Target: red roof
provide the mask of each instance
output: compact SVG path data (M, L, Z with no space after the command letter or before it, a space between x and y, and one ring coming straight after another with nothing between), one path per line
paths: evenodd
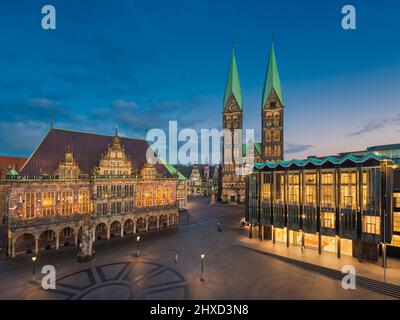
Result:
M92 174L94 167L98 166L102 155L106 152L108 147L112 142L113 137L104 135L58 129L51 129L24 166L21 171L21 175L34 176L55 174L60 162L64 160L67 147L72 147L74 160L78 163L80 169L83 174ZM120 137L121 144L123 145L126 154L132 162L132 168L139 173L146 160L146 152L149 146L148 142L144 140ZM158 173L164 176L170 177L168 170L162 165L156 165Z
M14 167L18 172L22 166L23 166L27 159L26 158L14 157L4 156L0 156L0 168L4 168L7 169L10 167Z

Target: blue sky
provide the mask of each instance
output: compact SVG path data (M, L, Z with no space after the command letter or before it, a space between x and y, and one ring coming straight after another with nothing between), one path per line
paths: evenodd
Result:
M256 129L256 137L260 136L260 114L262 90L270 46L271 33L274 32L276 51L286 105L285 116L285 159L300 158L310 155L323 155L363 148L374 145L400 142L400 2L396 0L344 1L291 0L271 1L240 0L218 1L195 0L189 1L67 0L2 0L1 4L0 97L0 155L29 156L49 129L50 115L54 114L56 127L112 134L116 124L123 135L143 138L147 129L168 127L168 120L177 120L180 128L220 128L223 97L231 51L231 39L235 38L237 59L244 100L244 126ZM357 30L346 31L341 28L341 6L351 3L357 9ZM54 4L57 11L57 29L45 31L41 27L41 9L44 4Z

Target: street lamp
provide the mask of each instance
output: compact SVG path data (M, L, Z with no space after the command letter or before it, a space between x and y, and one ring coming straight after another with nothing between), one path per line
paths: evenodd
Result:
M33 265L32 272L33 278L33 282L35 282L36 278L36 276L35 263L37 258L38 257L34 256L32 258Z
M139 246L140 236L139 234L136 238L137 244L137 257L139 257L140 251Z
M201 276L200 281L204 281L205 279L203 278L204 268L204 263L205 255L203 252L201 255Z

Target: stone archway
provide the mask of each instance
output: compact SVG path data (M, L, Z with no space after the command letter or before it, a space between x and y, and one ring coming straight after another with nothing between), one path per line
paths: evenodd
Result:
M16 239L15 248L16 253L31 253L35 251L35 238L33 234L29 233L26 233L21 235Z
M157 217L155 216L150 216L148 220L148 228L149 230L153 230L157 229Z
M52 249L56 247L56 245L57 233L52 230L49 229L42 232L39 237L39 250L48 250Z
M161 228L167 228L168 226L168 216L164 214L162 215L160 215L160 219L159 226Z
M137 225L137 231L146 231L146 221L143 217L139 217L137 220L136 227Z
M121 236L121 222L117 221L112 222L110 226L110 236L113 237L117 237Z
M132 219L127 219L124 223L124 234L129 234L134 232L134 223Z
M71 227L65 227L60 231L59 238L59 242L60 246L65 246L63 247L71 246L75 245L75 232L73 228Z
M107 237L107 230L108 228L106 224L107 223L101 222L97 224L95 230L95 239L97 240L106 239Z
M169 226L175 225L177 223L176 214L171 214L169 217Z

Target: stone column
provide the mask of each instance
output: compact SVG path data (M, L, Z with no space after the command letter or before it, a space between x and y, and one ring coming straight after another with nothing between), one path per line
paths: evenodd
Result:
M78 232L75 232L75 246L78 246Z
M134 222L133 227L133 234L136 234L137 230L136 229L136 222Z
M148 220L150 219L146 218L146 231L148 231L148 226L149 228Z
M39 239L37 238L35 238L35 253L38 254L39 252Z
M12 250L11 254L14 259L16 255L16 241L14 238L12 241L12 246L11 244L12 249L11 252Z
M59 250L59 236L60 235L56 234L56 250Z
M110 232L110 227L107 223L107 240L110 240L111 237Z
M159 229L159 226L160 218L161 217L157 216L157 229Z
M167 227L169 227L170 223L170 218L168 214L167 216Z
M290 232L289 228L286 229L287 233L286 246L289 247L290 245Z
M121 239L124 235L124 225L125 224L121 223Z

